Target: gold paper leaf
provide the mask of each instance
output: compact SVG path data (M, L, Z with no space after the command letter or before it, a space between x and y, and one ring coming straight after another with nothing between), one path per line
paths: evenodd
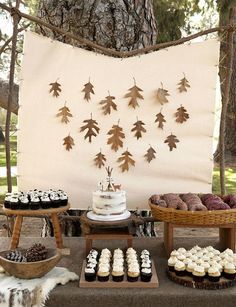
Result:
M176 122L181 123L182 123L188 120L189 118L189 114L188 114L186 109L181 105L177 110L177 112L175 114L176 118Z
M110 145L112 150L117 151L119 148L120 147L122 148L123 147L123 143L122 139L126 138L125 137L125 133L124 135L123 130L119 125L113 125L111 129L109 130L107 134L111 136L108 139L107 144Z
M106 96L104 101L103 99L100 103L102 106L102 110L104 115L110 114L112 109L115 110L117 110L117 106L115 102L113 101L115 98L114 96L110 96L110 93L107 97Z
M91 100L91 94L95 94L93 88L95 87L90 83L90 79L89 82L85 84L84 85L84 89L81 91L85 93L84 95L84 99L88 101Z
M165 143L167 143L171 152L173 150L173 148L177 148L176 143L179 142L179 141L175 135L172 135L172 132L171 135L168 136L164 142Z
M72 117L72 113L71 115L69 108L65 106L59 109L59 113L55 116L60 117L61 115L61 121L62 123L66 123L66 125L69 121L69 117Z
M100 151L97 155L96 153L96 157L94 159L95 165L99 168L103 167L105 165L106 159L105 155Z
M143 126L146 124L144 123L140 120L136 120L138 121L133 124L134 126L135 127L131 129L131 132L135 132L135 137L138 139L142 137L142 133L146 133L146 129Z
M49 93L50 92L51 94L51 91L54 97L58 97L60 95L61 89L61 83L60 85L57 81L53 83L48 84L51 86Z
M82 132L86 130L87 128L87 131L84 137L84 139L88 138L90 143L92 142L92 138L93 136L95 137L99 134L100 128L99 129L97 121L92 119L92 115L91 118L91 119L84 120L85 125L80 128L80 132Z
M147 152L144 156L146 159L149 164L153 159L154 159L156 158L155 153L156 155L156 151L150 146L148 150L147 151Z
M74 139L69 135L63 139L64 141L63 145L65 145L67 151L70 151L75 144L74 143Z
M119 165L120 169L121 167L122 172L129 171L130 164L131 166L135 166L135 161L131 158L132 156L132 154L127 150L121 154L123 155L117 159L117 162L122 164Z

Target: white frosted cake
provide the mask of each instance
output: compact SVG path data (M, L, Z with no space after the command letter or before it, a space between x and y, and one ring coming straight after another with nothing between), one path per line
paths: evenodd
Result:
M93 198L92 209L95 214L108 216L109 215L118 215L123 214L126 210L126 195L125 191L102 191L98 190L98 191L93 192Z

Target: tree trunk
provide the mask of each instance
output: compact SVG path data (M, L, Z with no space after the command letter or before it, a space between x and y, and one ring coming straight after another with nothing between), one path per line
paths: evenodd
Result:
M75 35L78 35L105 47L121 51L128 51L142 48L156 44L157 32L155 17L153 11L153 5L152 0L58 0L41 0L38 9L38 17L49 23ZM83 47L79 43L43 27L36 25L36 32L71 45ZM81 231L79 222L65 221L62 226L64 234L68 236L79 236ZM48 218L45 222L43 233L53 235L53 229L50 221ZM82 210L69 210L66 214L73 215L82 215ZM142 233L149 233L145 230L150 228L145 225Z
M9 86L9 82L5 80L0 78L0 107L7 109L8 100ZM18 113L18 98L19 86L16 84L14 84L13 94L13 98L11 108L12 112L16 114Z
M226 121L225 140L225 159L226 165L230 167L236 165L236 104L236 32L234 35L234 51L233 68L231 81L229 103L227 109ZM224 39L221 41L220 52L220 63L219 72L221 84L221 92L224 96L224 82L226 74L226 57L225 57L227 50L226 35L224 35ZM220 26L225 25L228 23L229 10L232 5L236 5L236 0L231 1L225 0L218 0L219 11L220 19ZM220 149L218 144L218 147L215 153L215 162L219 162ZM233 22L236 23L236 20Z

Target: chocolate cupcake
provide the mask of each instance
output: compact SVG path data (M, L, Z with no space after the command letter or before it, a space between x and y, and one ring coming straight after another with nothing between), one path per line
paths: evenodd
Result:
M10 203L11 197L11 193L7 193L5 196L4 203L4 207L8 209L12 208L11 207L11 201Z
M28 210L29 208L29 201L27 196L24 196L20 198L19 203L19 208L22 210Z
M175 270L176 275L179 276L185 276L186 274L185 268L185 264L181 261L178 260L175 264L174 268Z
M86 266L85 269L85 280L89 282L95 281L96 279L96 273L95 268L90 266Z
M146 282L150 282L150 281L152 277L152 272L151 268L142 268L141 271L141 281Z
M48 195L43 195L41 198L41 206L43 209L47 209L51 208L51 201Z
M31 198L30 204L29 206L31 210L38 210L40 207L40 200L39 198L34 196L35 197Z
M107 282L109 280L110 272L110 267L109 263L105 264L99 264L97 273L98 281L105 282Z
M208 277L209 281L214 282L218 282L220 280L221 274L218 268L217 267L213 267L213 266L209 268L208 271Z
M59 196L56 194L50 194L50 196L52 208L56 208L60 207L60 203L61 203Z
M194 269L192 275L193 273L193 280L196 282L203 282L204 280L205 274L205 270L203 266L199 266L197 265Z
M192 276L192 274L194 270L195 266L196 268L196 263L192 262L189 262L186 267L186 273L188 276Z
M66 193L60 193L59 196L60 202L60 206L66 206L68 203L68 197Z
M124 269L123 265L113 264L112 273L112 280L115 282L122 282L124 278Z
M19 210L19 201L18 197L11 197L10 200L10 208L13 210Z
M134 282L138 281L139 275L140 275L140 271L138 262L134 262L132 263L128 266L127 279L130 282Z
M227 263L224 265L224 269L223 273L224 277L230 280L234 280L236 275L236 272L235 267L233 263Z

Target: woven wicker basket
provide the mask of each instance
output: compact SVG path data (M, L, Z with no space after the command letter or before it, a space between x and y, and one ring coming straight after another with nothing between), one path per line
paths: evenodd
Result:
M157 205L153 204L149 200L149 205L151 209L152 215L156 220L173 223L173 224L194 225L198 226L200 225L204 226L205 225L222 225L236 223L236 209L225 210L205 211L188 211L178 210L170 208L164 208Z

